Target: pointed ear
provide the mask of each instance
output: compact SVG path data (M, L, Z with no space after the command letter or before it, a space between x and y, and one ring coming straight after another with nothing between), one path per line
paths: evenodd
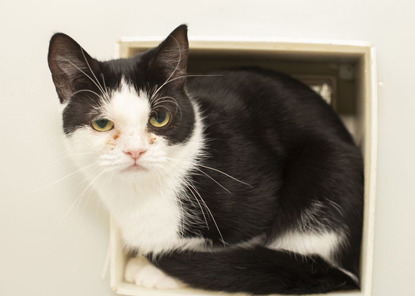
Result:
M51 39L49 47L48 60L50 70L52 74L52 78L61 103L67 102L80 87L85 88L88 84L96 85L97 74L100 70L99 62L91 57L79 44L70 37L62 33L56 33Z
M184 84L187 65L189 47L187 33L187 25L181 25L174 30L156 49L156 55L150 67L155 67L157 70L163 72L164 80L169 79L176 79L176 85L182 85ZM180 79L181 76L184 79Z

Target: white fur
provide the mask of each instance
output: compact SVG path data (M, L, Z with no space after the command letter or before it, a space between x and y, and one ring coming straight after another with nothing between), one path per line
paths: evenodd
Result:
M128 282L134 283L139 286L147 288L166 289L176 289L180 288L184 286L184 284L177 280L169 276L159 269L150 263L143 257L136 257L129 260L126 267L125 276L125 280Z
M287 250L304 255L310 255L315 254L319 255L331 263L335 260L335 255L337 251L341 246L343 242L343 236L333 231L327 231L326 230L319 232L308 232L290 231L279 237L266 247L273 249L280 249Z
M358 284L359 282L358 277L352 273L340 267L338 264L336 256L337 252L341 249L345 241L344 233L340 231L321 230L318 232L310 232L290 231L279 237L267 246L268 248L278 250L286 250L303 255L319 255L338 269L347 275Z
M232 248L239 249L239 248L248 249L252 248L259 245L263 245L263 244L265 240L265 236L263 235L259 235L261 236L257 236L250 239L234 245L232 245Z
M360 283L358 282L360 282L358 277L354 274L338 266L334 266L342 272L347 275L354 281L358 284Z
M336 263L336 255L345 242L344 232L340 230L335 231L329 230L326 226L322 224L322 217L325 213L326 207L322 202L316 201L307 209L301 213L297 228L294 228L280 236L267 247L274 249L284 249L304 255L310 255L315 254L319 255L331 263Z
M202 248L206 242L202 239L182 239L179 234L183 231L183 214L179 197L185 182L185 176L195 167L195 163L201 155L203 146L202 129L202 124L195 105L196 123L191 138L184 144L169 146L163 137L151 134L146 130L150 113L150 104L146 93L142 92L138 93L123 81L121 90L115 93L111 97L99 110L103 117L114 122L114 129L106 132L98 132L89 127L78 128L68 139L68 148L75 157L78 164L84 171L91 184L98 192L100 197L118 223L120 227L124 241L127 247L138 249L141 254L167 252L175 248ZM125 152L132 149L146 150L137 163L142 169L137 170L131 168L135 161ZM148 137L155 139L153 144Z

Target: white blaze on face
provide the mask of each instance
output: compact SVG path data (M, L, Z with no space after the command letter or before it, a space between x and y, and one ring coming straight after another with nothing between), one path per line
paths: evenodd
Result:
M70 149L81 156L77 159L79 165L83 166L87 163L96 163L97 168L103 169L107 171L118 172L122 172L132 166L136 162L128 152L135 151L146 151L137 159L137 164L144 169L150 169L161 166L166 160L167 141L161 137L154 134L150 134L147 130L148 122L151 109L148 96L145 92L138 92L123 80L119 89L111 95L111 99L107 100L99 107L100 119L104 119L111 120L114 124L114 129L104 132L95 131L90 126L77 129L69 139ZM83 154L88 155L83 158ZM145 173L143 170L139 173Z
M146 128L150 111L150 106L149 101L145 92L140 92L140 94L132 87L123 82L122 82L119 90L112 95L110 102L103 106L104 114L113 119L121 129L135 128L144 131Z
M150 147L151 143L150 138L154 138L154 135L150 136L147 132L147 126L151 108L146 92L137 93L137 91L122 81L120 89L112 95L111 100L102 106L102 111L104 118L114 122L114 129L111 133L112 139L107 144L112 147L112 151L102 158L104 165L112 161L112 165L117 164L127 166L135 162L128 153L130 151L147 151L151 154L153 147ZM138 162L144 166L148 157L145 152L140 158Z

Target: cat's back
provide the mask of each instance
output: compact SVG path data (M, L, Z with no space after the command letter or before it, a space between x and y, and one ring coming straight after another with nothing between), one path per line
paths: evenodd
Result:
M217 119L224 122L234 123L240 127L250 127L255 126L261 129L265 128L278 129L281 136L295 132L299 132L298 137L322 134L339 139L353 145L353 140L335 112L319 95L310 88L299 81L283 73L257 67L242 67L210 73L205 76L192 77L187 80L187 90L191 97L198 102L204 115L214 121Z
M212 72L205 75L197 75L187 77L187 89L194 95L204 97L208 97L211 103L219 104L229 104L229 100L235 99L236 96L239 103L244 102L248 103L260 98L264 99L263 103L270 103L269 99L272 97L272 101L281 103L285 100L292 100L306 96L315 98L319 96L307 86L290 76L280 72L258 67L240 67L225 70ZM224 96L229 99L224 101Z

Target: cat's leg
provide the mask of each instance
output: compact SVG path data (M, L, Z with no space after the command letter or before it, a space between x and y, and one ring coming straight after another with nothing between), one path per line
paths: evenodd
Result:
M260 246L250 249L233 249L211 252L182 251L160 257L153 263L168 274L196 288L216 291L237 292L245 292L255 294L272 294L276 293L289 294L323 293L336 290L358 289L358 284L349 276L340 269L336 268L317 255L305 256L286 251L271 250Z
M353 273L359 279L360 250L362 233L363 205L363 168L360 153L356 147L348 144L336 143L332 141L315 138L305 140L296 147L291 148L291 156L285 160L284 169L282 173L283 182L279 194L279 211L272 227L272 231L269 237L272 241L269 246L276 249L284 249L304 254L318 254L333 264Z
M140 256L129 259L125 271L125 280L128 282L134 283L139 286L147 288L166 289L176 289L181 287L185 285L178 280L171 277L155 266L143 257Z

